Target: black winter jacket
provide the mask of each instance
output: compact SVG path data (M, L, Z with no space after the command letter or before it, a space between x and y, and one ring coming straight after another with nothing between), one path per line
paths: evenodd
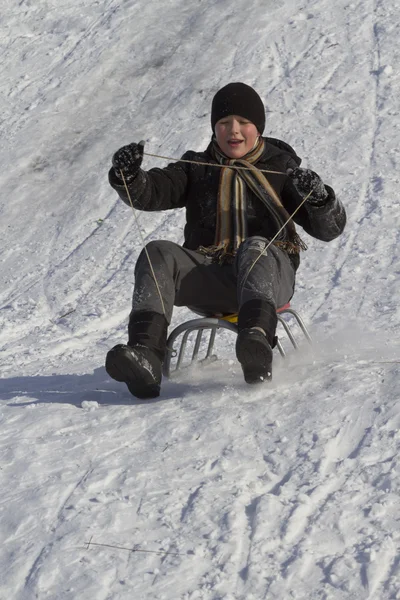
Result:
M186 207L186 223L184 233L184 246L195 251L200 246L210 246L214 244L220 169L213 166L198 165L179 161L164 168L154 168L147 171L141 170L128 188L134 208L146 211L158 211ZM288 213L292 214L302 201L291 179L286 174L287 168L296 168L301 164L301 160L290 146L284 142L273 138L265 138L265 151L262 158L255 166L260 169L278 171L283 174L267 174L268 179L280 198ZM325 186L329 196L324 205L316 207L306 201L293 218L308 234L323 241L331 241L341 234L346 222L346 215L343 205L336 197L332 187ZM248 236L260 235L270 240L277 232L271 226L266 207L248 189L247 198ZM109 182L126 204L131 206L124 186L112 167L109 173ZM188 151L181 158L186 160L217 164L207 150L203 152ZM299 264L298 254L290 256L295 267Z

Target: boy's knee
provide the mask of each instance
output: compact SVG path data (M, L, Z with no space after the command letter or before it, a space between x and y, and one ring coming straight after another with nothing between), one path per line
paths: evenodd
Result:
M249 251L257 251L262 252L266 247L268 243L267 239L261 236L252 236L243 241L239 249L240 253Z
M177 246L177 244L171 241L167 240L154 240L146 244L146 249L149 255L153 254L157 255L158 254L164 255L173 254Z
M145 259L147 260L147 256L149 256L151 260L165 259L167 257L175 254L177 245L173 242L166 240L154 240L146 244L146 245L139 256L138 261Z
M138 271L144 267L148 268L149 259L152 267L156 269L162 265L170 264L170 259L174 257L176 253L177 244L168 240L155 240L146 244L146 247L141 252L138 258L135 269L135 273L137 276Z

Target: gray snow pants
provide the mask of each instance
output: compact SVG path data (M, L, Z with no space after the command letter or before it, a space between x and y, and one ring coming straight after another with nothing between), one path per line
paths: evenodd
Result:
M142 251L138 259L135 270L135 285L132 303L132 315L140 311L146 311L164 314L169 324L172 317L173 306L187 306L202 314L210 315L237 313L246 302L253 300L265 301L276 309L288 302L294 293L295 270L287 254L278 247L271 245L250 270L254 262L268 243L264 238L255 236L247 239L241 244L233 264L222 266L212 262L211 259L196 251L189 250L173 242L164 240L150 242L146 247L163 299L164 311L146 253Z

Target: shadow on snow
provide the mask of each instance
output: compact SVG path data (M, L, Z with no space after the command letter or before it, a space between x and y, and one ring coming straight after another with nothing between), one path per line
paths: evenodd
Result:
M70 404L80 408L83 401L98 402L99 405L125 406L146 404L150 405L175 399L181 399L198 388L200 382L178 381L164 380L160 397L152 400L141 400L133 397L127 389L125 384L116 382L110 379L103 367L99 367L89 374L71 374L43 376L39 375L16 377L2 380L0 395L0 403L16 408L40 404ZM221 388L221 382L208 382L208 391L212 387Z

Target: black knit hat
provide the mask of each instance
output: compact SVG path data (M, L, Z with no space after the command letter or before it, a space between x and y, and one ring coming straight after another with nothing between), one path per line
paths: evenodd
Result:
M261 99L257 92L252 88L246 84L237 82L228 84L219 90L215 95L212 102L211 117L211 124L213 132L215 132L215 125L221 119L230 115L237 115L249 120L257 127L259 133L262 134L265 127L265 108Z

